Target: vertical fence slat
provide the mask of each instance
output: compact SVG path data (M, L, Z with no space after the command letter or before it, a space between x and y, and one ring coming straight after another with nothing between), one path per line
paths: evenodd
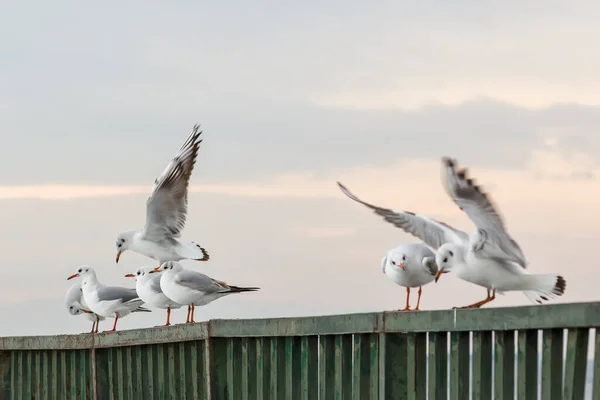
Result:
M267 399L266 395L268 384L268 360L265 354L265 337L261 337L256 339L256 374L257 378L256 385L256 399L258 400Z
M562 398L562 385L563 333L562 329L549 329L543 331L542 336L542 400L553 400Z
M431 332L429 336L429 399L446 400L447 398L447 360L447 332Z
M494 385L495 399L510 399L514 398L514 365L515 361L514 338L514 331L495 331L494 335L495 339L494 376L495 383Z
M334 400L335 370L335 352L334 335L321 335L319 338L320 347L319 360L319 371L320 393L319 400Z
M319 344L318 336L305 336L301 337L301 362L300 366L301 370L301 400L307 400L316 399L318 396L319 387L318 380L318 366Z
M450 356L451 363L450 380L451 378L450 389L451 400L464 400L469 398L469 384L470 362L470 336L469 332L451 332L451 358Z
M595 327L595 347L593 365L593 371L592 382L593 386L592 391L592 400L600 400L600 327Z
M354 368L353 391L353 400L374 399L378 399L378 378L379 374L378 365L378 334L374 333L366 334L354 334Z
M478 331L473 333L472 377L473 395L473 400L489 400L492 395L491 391L492 371L492 339L491 331Z
M335 336L335 387L335 393L334 397L336 400L349 399L352 393L352 335L346 334Z
M589 328L583 328L581 329L572 329L568 331L567 348L565 368L565 378L563 399L571 399L576 400L584 398L586 380Z
M277 399L278 379L279 367L277 359L277 337L270 337L268 343L269 341L269 359L270 361L269 366L270 371L269 399L273 400Z
M240 398L243 400L248 400L250 396L251 389L249 385L249 371L250 367L249 362L249 338L240 338L240 351L241 349L240 360L241 363L240 368Z
M522 330L518 332L518 369L517 396L518 400L537 400L538 382L538 334L537 330Z
M398 399L407 399L408 395L408 384L407 380L408 374L407 372L409 368L408 363L407 338L406 334L400 333L387 333L385 340L385 399L391 400Z

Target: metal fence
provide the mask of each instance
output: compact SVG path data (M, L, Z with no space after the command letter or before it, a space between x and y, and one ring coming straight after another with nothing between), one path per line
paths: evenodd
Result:
M101 334L0 338L0 399L254 399L258 400L287 399L457 399L600 399L600 331L593 329L600 325L600 302L520 307L410 312L392 312L314 317L246 320L214 320L203 323Z

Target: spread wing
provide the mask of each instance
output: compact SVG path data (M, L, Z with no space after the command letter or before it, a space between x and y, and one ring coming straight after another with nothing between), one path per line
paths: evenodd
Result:
M345 186L338 182L338 184L343 193L351 199L373 210L376 214L381 216L388 222L423 241L426 244L436 250L445 243L454 243L463 245L469 243L469 236L464 232L456 229L444 223L422 215L406 211L396 211L367 203L361 200L349 191Z
M163 172L155 181L151 195L147 200L146 223L142 234L149 239L159 240L168 237L179 238L185 225L187 212L187 195L189 182L196 160L201 140L199 140L201 133L199 126L195 125L192 132L179 151Z
M525 268L527 262L521 249L514 239L512 239L506 230L503 220L490 198L476 183L474 179L468 177L467 169L457 170L457 161L444 156L442 160L443 175L442 179L444 187L449 195L462 211L466 213L478 229L478 237L474 240L473 249L479 256L514 261Z

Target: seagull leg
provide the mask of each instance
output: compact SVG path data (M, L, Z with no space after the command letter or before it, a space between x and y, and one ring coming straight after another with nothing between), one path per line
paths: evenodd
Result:
M169 307L167 307L167 320L165 324L163 325L159 325L156 327L170 326L170 318L171 308Z
M416 308L413 310L418 311L419 311L420 300L421 298L422 291L422 287L419 287L418 294L418 299Z
M453 307L453 309L479 308L483 305L488 303L494 300L496 291L494 288L490 296L490 291L491 290L487 289L487 295L486 299L483 300L467 306L461 307Z
M92 328L90 333L93 334L95 333L96 320L94 320L93 323Z
M118 319L119 318L118 315L115 318L115 320L112 330L107 330L102 332L112 332L116 331L116 327Z
M99 331L99 317L96 313L96 325L95 332L93 333L98 333Z
M191 306L191 314L190 323L195 323L194 318L195 306L193 303Z
M406 305L404 309L398 311L406 311L410 310L409 300L410 296L410 287L406 287L407 296L406 299Z
M186 322L184 323L189 323L190 317L191 307L192 306L188 305L188 309L187 313Z

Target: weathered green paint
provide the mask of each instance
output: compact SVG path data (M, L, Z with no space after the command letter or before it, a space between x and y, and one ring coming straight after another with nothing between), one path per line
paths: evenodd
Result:
M537 328L542 330L542 383L544 399L580 399L584 394L589 328L600 326L600 303L582 303L496 309L374 313L349 315L259 320L218 320L195 324L93 335L0 338L0 399L36 398L109 399L183 398L196 399L285 400L332 399L425 399L427 388L431 399L446 399L448 383L453 400L468 398L471 390L475 399L491 399L493 380L495 398L512 398L516 386L519 399L537 399L538 369ZM600 332L595 332L595 345L593 399L600 400ZM514 369L515 331L518 331L517 382L513 378ZM563 328L568 329L567 356L563 361ZM473 334L473 363L469 364L470 334ZM473 368L473 388L469 387L469 367Z
M529 330L522 330L518 332L518 369L517 396L518 400L537 400L538 370L538 331L534 329Z

